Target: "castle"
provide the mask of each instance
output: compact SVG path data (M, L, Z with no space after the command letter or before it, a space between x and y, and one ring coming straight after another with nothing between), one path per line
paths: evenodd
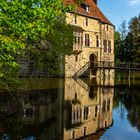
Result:
M64 72L65 77L78 77L88 70L88 75L97 75L94 73L96 73L93 69L94 65L98 63L98 62L102 62L113 63L114 61L114 26L105 16L98 7L97 4L97 0L84 0L75 10L74 12L66 13L66 23L71 25L74 31L75 43L74 41L73 48L73 53L65 56ZM65 0L65 3L73 3L76 1L74 0Z

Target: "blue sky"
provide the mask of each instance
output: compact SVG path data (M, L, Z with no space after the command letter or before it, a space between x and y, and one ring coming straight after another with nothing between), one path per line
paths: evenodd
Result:
M140 11L140 0L98 0L98 6L101 10L111 22L115 25L117 31L119 25L121 24L123 20L126 20L128 22L132 17L137 16L139 15Z

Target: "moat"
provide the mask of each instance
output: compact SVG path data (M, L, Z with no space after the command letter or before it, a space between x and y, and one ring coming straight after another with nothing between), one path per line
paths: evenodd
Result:
M26 84L18 88L18 90L11 90L9 91L1 89L0 92L0 140L67 140L74 139L89 140L93 139L98 140L140 140L140 73L132 73L128 76L127 72L116 72L114 76L105 76L97 77L90 79L74 79L70 78L64 79L22 79Z

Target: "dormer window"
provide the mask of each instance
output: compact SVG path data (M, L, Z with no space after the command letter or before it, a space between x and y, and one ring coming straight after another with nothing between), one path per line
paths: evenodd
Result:
M90 12L90 8L88 4L86 3L82 3L81 6L86 12Z
M89 12L90 10L90 8L87 4L86 6L86 12Z

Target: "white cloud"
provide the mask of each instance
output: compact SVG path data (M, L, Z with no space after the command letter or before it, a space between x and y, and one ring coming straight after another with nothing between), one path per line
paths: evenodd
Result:
M129 2L129 6L133 6L138 5L140 4L140 0L130 0Z

